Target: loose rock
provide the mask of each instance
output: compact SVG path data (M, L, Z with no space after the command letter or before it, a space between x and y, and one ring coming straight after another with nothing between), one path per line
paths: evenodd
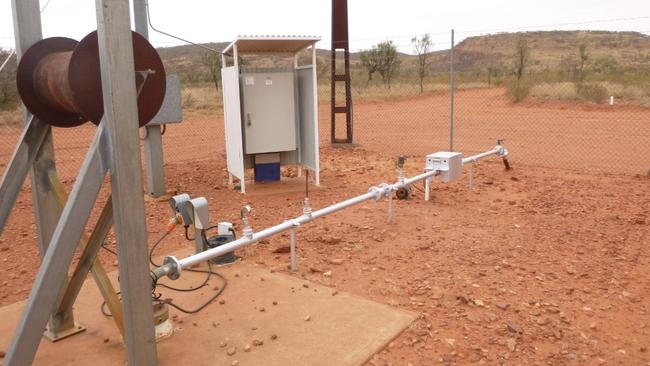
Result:
M290 253L290 246L282 246L273 250L272 253L277 253L275 254L284 253Z
M523 328L517 324L512 322L508 322L507 324L506 322L507 328L508 330L514 333L522 334L523 332Z
M235 354L236 352L236 348L234 347L232 347L227 350L227 355L231 356Z
M442 341L446 344L452 347L454 347L456 340L452 338L443 338Z

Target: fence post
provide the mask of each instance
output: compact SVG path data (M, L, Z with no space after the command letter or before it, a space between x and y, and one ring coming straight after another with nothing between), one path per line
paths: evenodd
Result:
M451 31L451 37L450 60L450 144L449 151L454 151L454 116L455 102L454 98L455 88L455 66L454 53L455 49L454 40L454 28Z
M162 126L155 124L151 124L144 127L145 131L144 144L144 154L146 170L147 193L153 197L160 197L166 193L164 171L163 145L162 140ZM147 5L145 0L133 0L133 7L135 31L148 40L149 39L147 11L146 9Z

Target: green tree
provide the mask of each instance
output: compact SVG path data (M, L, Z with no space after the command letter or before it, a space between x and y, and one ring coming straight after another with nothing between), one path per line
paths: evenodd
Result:
M423 81L427 73L431 48L433 47L433 43L430 38L429 34L426 34L420 38L416 37L412 38L411 42L412 42L415 52L418 57L417 64L418 70L418 74L420 85L420 93L424 92L423 91Z
M222 62L221 55L214 52L204 52L201 58L203 65L207 67L211 79L217 91L219 90L219 82L221 79L221 71Z
M530 56L530 51L527 40L520 36L517 40L515 47L515 60L514 64L515 70L515 74L518 81L522 79L526 68L529 62Z
M521 102L528 96L532 88L530 81L523 80L523 77L528 64L530 60L530 50L526 39L520 36L517 40L515 45L514 62L514 68L515 80L507 85L507 92L514 102Z
M582 83L585 80L586 76L586 67L589 56L587 52L587 43L583 43L579 45L579 61L577 71L577 78L578 82Z
M360 55L362 66L366 71L368 76L368 83L372 80L373 74L377 72L380 74L385 85L390 89L391 85L390 83L392 78L395 74L401 62L399 59L396 47L392 41L386 41L373 46L370 50L361 51Z
M7 60L4 69L0 70L0 110L10 110L16 108L19 99L16 88L15 77L17 64L15 56L9 57L13 52L9 50L0 49L0 66Z
M377 45L377 49L379 54L379 58L380 62L378 71L382 77L384 83L389 90L391 87L391 82L392 78L396 73L399 68L401 61L398 55L397 49L392 41L385 41Z
M366 70L368 77L367 84L371 81L375 72L378 72L380 65L380 61L379 52L377 46L373 46L370 50L364 50L360 52L360 56L362 67Z

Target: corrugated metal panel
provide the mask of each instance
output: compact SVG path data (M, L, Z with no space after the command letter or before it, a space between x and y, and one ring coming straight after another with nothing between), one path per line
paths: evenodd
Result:
M294 54L320 41L320 37L312 36L238 36L235 40L224 49L223 54L232 55L234 45L237 45L238 54L281 53L287 53Z

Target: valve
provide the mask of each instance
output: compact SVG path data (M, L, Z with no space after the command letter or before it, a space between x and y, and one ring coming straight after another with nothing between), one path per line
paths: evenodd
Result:
M251 228L249 220L249 216L252 211L252 207L249 205L245 205L241 210L241 218L244 226L243 231L243 235L248 238L252 238L253 234L253 229Z
M312 213L312 210L310 206L310 202L308 197L305 197L303 203L303 214L306 216L310 217Z
M511 170L511 167L507 158L509 152L508 151L503 144L504 140L505 139L497 139L497 144L495 148L499 149L497 153L497 155L503 159L504 166L506 171Z
M401 184L405 179L403 169L407 158L405 155L401 155L399 156L398 157L397 163L398 173L398 180Z
M183 224L183 218L181 214L177 212L174 216L169 219L169 221L166 226L166 231L167 233L171 233L177 225Z

